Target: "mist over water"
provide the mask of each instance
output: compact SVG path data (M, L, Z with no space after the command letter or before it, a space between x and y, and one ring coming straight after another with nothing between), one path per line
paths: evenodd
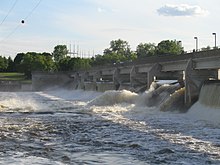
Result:
M171 90L176 89L176 86L163 86L159 89L153 88L149 91L139 94L124 90L120 91L107 91L103 93L77 90L75 91L60 90L36 92L1 92L0 95L0 140L1 138L0 147L0 164L12 164L16 165L31 164L56 164L60 165L67 164L157 164L220 164L220 141L219 137L220 131L219 121L220 111L219 109L206 106L199 102L195 103L187 112L183 113L178 108L175 103L181 100L181 91L172 97L170 96ZM162 104L166 111L161 111Z

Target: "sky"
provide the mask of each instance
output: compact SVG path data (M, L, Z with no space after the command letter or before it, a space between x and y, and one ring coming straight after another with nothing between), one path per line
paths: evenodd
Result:
M213 47L215 42L215 36L211 33L216 33L216 41L218 46L218 34L220 34L220 13L219 8L220 4L220 0L127 0L0 0L0 55L14 58L17 53L25 52L53 52L55 45L65 44L71 52L78 50L79 54L84 57L90 57L96 54L102 54L105 49L110 47L110 41L120 39L127 41L132 50L136 50L137 45L141 43L155 43L156 45L163 40L174 40L181 41L185 51L190 51L196 48L196 41L194 37L198 37L198 48L210 46ZM24 23L20 22L24 19Z

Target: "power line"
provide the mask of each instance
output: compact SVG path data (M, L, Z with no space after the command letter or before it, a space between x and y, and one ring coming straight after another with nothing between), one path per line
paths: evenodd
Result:
M1 26L9 15L15 6L18 0L15 0L15 1L10 9L7 14L2 21L0 25Z
M30 17L34 11L35 9L36 11L36 9L40 4L42 1L43 0L39 0L38 2L34 7L24 19L25 19L25 20L29 18L27 17Z
M8 38L18 30L18 29L21 25L21 23L19 23L7 36L0 41L1 42L2 42ZM38 2L34 7L27 15L25 18L26 19L28 19L40 4L42 1L43 0L39 0ZM24 23L24 20L22 20L22 23ZM16 0L16 4L17 2L17 0Z
M2 42L8 38L17 31L17 30L21 25L22 24L18 24L7 36L0 41L1 42Z

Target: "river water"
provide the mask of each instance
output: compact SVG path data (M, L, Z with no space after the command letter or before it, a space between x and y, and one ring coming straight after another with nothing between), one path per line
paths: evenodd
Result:
M0 93L0 103L1 107L0 124L0 164L19 165L62 165L66 164L87 165L99 164L104 165L111 165L118 164L123 165L170 164L175 165L220 164L220 110L208 108L197 102L187 113L171 112L160 112L157 107L148 107L144 104L146 97L142 95L135 94L128 91L118 92L112 91L105 93L99 93L95 92L55 90L56 91L34 92L4 92Z

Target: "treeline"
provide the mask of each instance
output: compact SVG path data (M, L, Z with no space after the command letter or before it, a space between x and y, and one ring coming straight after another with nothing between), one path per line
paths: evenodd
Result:
M140 43L137 47L135 51L132 51L128 42L120 39L116 40L110 41L110 47L105 49L103 52L103 55L98 54L91 58L86 58L72 57L68 56L68 50L66 45L58 45L54 47L54 51L51 53L45 53L47 52L41 53L32 52L22 53L18 53L12 61L11 57L7 58L0 55L0 72L16 72L25 73L27 78L31 78L31 71L71 71L83 69L88 69L94 66L106 65L128 61L132 61L138 58L142 58L150 56L161 55L177 55L181 54L184 50L179 41L173 40L166 40L162 41L157 45L153 43Z
M162 55L178 55L183 53L184 51L183 47L181 46L181 42L174 40L166 40L162 41L157 45L153 43L141 43L137 46L135 51L132 51L127 41L124 41L120 39L116 40L114 40L110 42L110 47L104 50L103 55L96 55L92 60L92 65L96 66L97 65L105 65L107 64L118 63L126 61L132 61L138 58L142 58L151 56Z

